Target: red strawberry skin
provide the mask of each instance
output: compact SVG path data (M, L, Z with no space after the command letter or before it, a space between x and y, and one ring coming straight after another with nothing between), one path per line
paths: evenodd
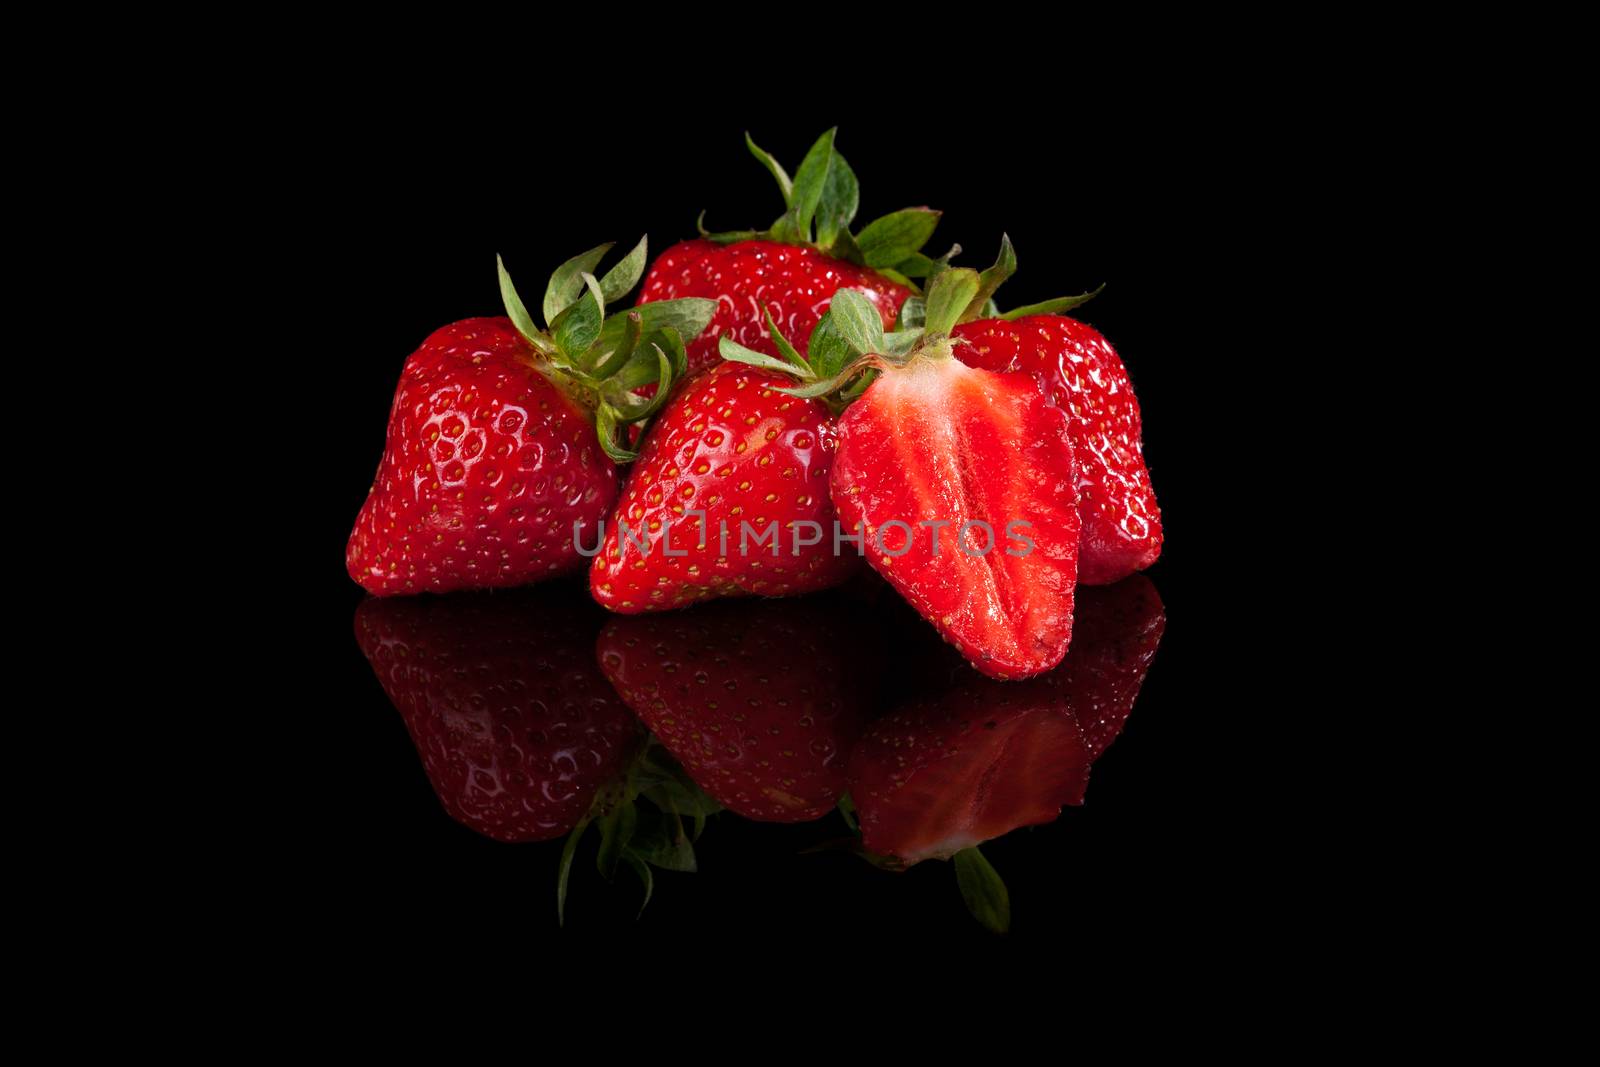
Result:
M980 671L1002 680L1035 675L1058 665L1070 642L1079 535L1075 465L1064 413L1048 403L1026 376L994 374L945 359L916 359L906 367L884 372L838 420L839 446L831 478L832 496L845 526L864 530L867 560ZM968 521L984 521L993 532L992 550L980 557L961 552L957 538ZM976 553L989 540L981 528L973 528L966 543ZM1029 523L1016 531L1033 542L1032 548L1006 534L1011 523ZM910 550L893 557L907 542L907 531L890 521L910 525ZM919 523L947 521L937 532Z
M822 818L832 810L845 787L844 764L865 722L871 696L864 639L850 635L848 621L841 622L839 605L793 602L723 602L676 613L615 619L602 630L596 649L603 671L626 701L702 789L727 808L754 821L797 822Z
M590 574L591 593L607 609L626 614L675 608L718 597L746 595L781 596L813 592L839 584L861 566L849 544L837 556L833 550L835 510L828 491L836 443L832 417L822 401L793 398L775 390L795 383L781 374L727 362L681 389L658 418L631 473ZM817 522L822 540L795 553L795 522ZM759 546L754 541L776 522L780 550L773 556L771 538ZM741 553L742 523L754 528L745 552ZM701 546L701 519L688 511L705 511L705 545ZM636 537L644 529L649 553L640 553ZM801 540L808 540L817 529L800 526ZM725 522L728 533L726 554L719 534ZM673 551L684 556L666 556L668 527ZM632 535L624 540L620 524L625 521Z
M747 348L778 356L764 320L764 309L770 307L774 321L786 337L802 347L839 288L857 288L879 308L886 329L891 328L910 290L869 269L834 259L812 249L765 240L748 240L725 245L698 238L669 247L653 262L645 278L637 303L689 297L716 299L720 305L708 329L686 347L690 375L700 374L719 363L718 338L725 333Z
M377 596L519 586L580 568L586 563L575 547L574 523L586 544L594 544L597 525L616 501L616 465L602 452L589 419L555 386L535 369L532 349L516 333L508 318L465 319L435 331L406 362L392 405L384 455L347 545L346 562L352 579Z
M1067 412L1079 473L1079 510L1083 521L1078 580L1086 584L1109 584L1152 565L1161 553L1162 523L1143 453L1140 409L1124 365L1110 344L1093 327L1062 315L1036 315L1009 321L997 319L978 320L955 327L952 336L970 343L954 347L957 358L970 365L1001 373L1025 372L1035 377L1057 405Z
M504 842L540 841L564 836L587 814L598 789L621 771L639 738L638 725L595 666L590 645L597 622L568 589L560 599L542 590L432 598L368 599L359 606L355 620L357 640L384 689L402 715L437 796L451 818L485 836Z

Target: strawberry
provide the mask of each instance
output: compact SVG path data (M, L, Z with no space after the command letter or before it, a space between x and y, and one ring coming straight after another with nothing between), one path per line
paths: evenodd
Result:
M596 645L601 667L623 698L703 790L729 809L754 821L793 822L821 819L834 807L844 788L844 764L869 708L868 657L862 636L852 635L839 605L826 598L816 601L711 604L680 613L616 619L606 625Z
M346 562L351 578L375 595L515 586L554 576L586 565L575 544L589 539L616 499L618 462L633 458L620 441L621 426L650 419L660 405L632 393L647 380L664 389L683 368L682 336L693 337L707 324L715 307L707 300L673 301L604 318L604 306L632 289L643 270L647 247L644 241L598 282L591 273L611 246L603 245L569 261L553 274L542 305L549 330L538 330L501 265L501 291L510 318L467 319L435 331L407 361L391 407L385 452L347 545Z
M1026 376L994 374L954 360L949 330L969 303L979 298L983 279L971 270L945 270L931 283L921 335L885 335L871 305L848 289L837 293L820 338L813 336L809 367L789 365L795 376L821 379L788 391L798 397L831 395L847 407L837 424L839 444L830 479L831 495L843 524L862 538L869 563L979 669L999 679L1038 675L1059 663L1070 641L1079 529L1075 466L1064 417ZM726 357L778 369L785 363L724 345ZM867 385L868 370L879 375Z
M791 380L772 370L728 362L683 387L673 398L646 439L589 576L594 599L609 609L626 614L674 608L721 596L802 594L838 585L860 567L856 554L834 552L835 511L828 490L835 443L833 421L828 407L819 400L798 398L778 391Z
M483 835L504 842L542 841L566 835L586 817L600 788L623 769L640 736L636 722L594 664L588 645L598 623L579 601L542 590L496 594L467 594L442 598L367 599L354 617L357 640L387 695L401 713L434 790L450 818Z
M771 355L778 355L765 321L768 307L790 337L808 337L840 288L859 289L877 310L886 328L895 321L902 304L913 292L908 277L924 274L930 263L919 251L931 236L940 214L926 208L907 208L874 221L853 236L849 229L858 208L859 188L853 171L834 147L835 131L829 130L814 144L791 181L784 168L746 136L747 147L776 178L788 209L768 230L710 234L669 247L650 267L639 297L640 306L658 300L700 296L717 301L716 313L707 332L687 346L688 374L697 375L717 364L717 338L727 335L743 346Z

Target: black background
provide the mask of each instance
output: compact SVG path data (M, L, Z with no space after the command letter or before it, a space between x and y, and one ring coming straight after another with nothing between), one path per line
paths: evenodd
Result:
M712 230L766 226L782 208L776 186L741 144L745 128L791 169L828 124L863 184L860 222L914 203L945 210L930 250L960 242L964 266L988 266L1004 230L1016 245L1020 271L1001 291L1002 307L1107 286L1079 315L1104 332L1127 363L1144 412L1146 451L1167 532L1163 559L1149 572L1168 608L1167 631L1127 730L1095 767L1085 806L984 847L1013 894L1013 945L1062 949L1137 929L1174 938L1216 934L1275 901L1294 818L1274 785L1292 748L1278 724L1287 673L1272 650L1303 609L1295 583L1271 568L1283 515L1260 502L1282 462L1257 413L1263 350L1286 339L1266 279L1282 269L1257 249L1260 227L1281 213L1272 167L1245 166L1229 139L1196 116L1042 123L1034 117L990 118L971 135L908 148L877 120L821 110L802 118L727 115L688 126L627 124L642 161L504 133L472 143L443 142L428 130L371 158L362 139L308 146L305 175L314 187L281 284L297 307L296 336L314 358L303 363L309 448L293 461L294 604L275 606L292 628L293 716L268 724L273 759L261 782L272 821L274 908L314 938L421 926L433 937L485 932L531 944L622 938L802 943L816 950L927 938L986 952L995 942L965 915L949 868L931 863L896 877L847 856L797 856L816 833L722 818L701 849L698 875L658 876L655 901L636 924L627 874L611 889L580 864L566 932L556 930L553 893L559 845L501 846L455 824L439 809L406 733L355 644L351 617L363 594L343 572L343 545L378 461L392 389L405 358L433 328L462 317L500 313L493 258L499 251L524 289L537 292L558 262L603 240L628 245L648 232L653 254L692 234L701 208Z

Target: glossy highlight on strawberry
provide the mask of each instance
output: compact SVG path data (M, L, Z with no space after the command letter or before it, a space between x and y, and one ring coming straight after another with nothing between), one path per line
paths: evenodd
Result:
M466 319L435 331L406 362L392 407L383 458L347 545L346 562L351 578L377 596L518 586L581 568L586 562L574 548L574 528L591 538L617 498L617 466L603 453L587 415L535 368L536 355L505 317Z
M791 383L778 374L727 362L676 392L645 442L590 570L590 588L596 600L610 610L626 614L677 608L717 597L797 595L836 586L861 566L855 552L833 552L835 510L829 494L829 479L835 447L833 421L825 403L782 394L777 388Z

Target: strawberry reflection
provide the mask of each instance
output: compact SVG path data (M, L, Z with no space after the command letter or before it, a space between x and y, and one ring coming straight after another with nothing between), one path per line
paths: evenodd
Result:
M596 646L598 661L623 698L702 789L727 809L755 821L798 822L826 817L845 790L844 766L872 706L874 661L865 632L857 632L853 621L861 609L845 595L832 594L801 601L723 601L678 612L613 618L604 628Z
M929 666L923 673L946 679L938 689L878 719L863 735L849 762L848 785L859 816L863 849L895 866L908 866L929 858L950 858L1019 827L1052 822L1065 805L1082 803L1091 765L1119 733L1132 708L1164 629L1166 613L1152 583L1140 575L1110 587L1080 588L1074 638L1065 661L1052 672L1025 682L997 682L960 665L943 674Z
M638 725L594 664L591 649L601 614L574 589L547 587L541 590L366 600L355 613L356 637L387 695L400 712L440 802L452 819L488 837L505 842L541 841L564 836L589 814L597 791L626 765L639 737Z

